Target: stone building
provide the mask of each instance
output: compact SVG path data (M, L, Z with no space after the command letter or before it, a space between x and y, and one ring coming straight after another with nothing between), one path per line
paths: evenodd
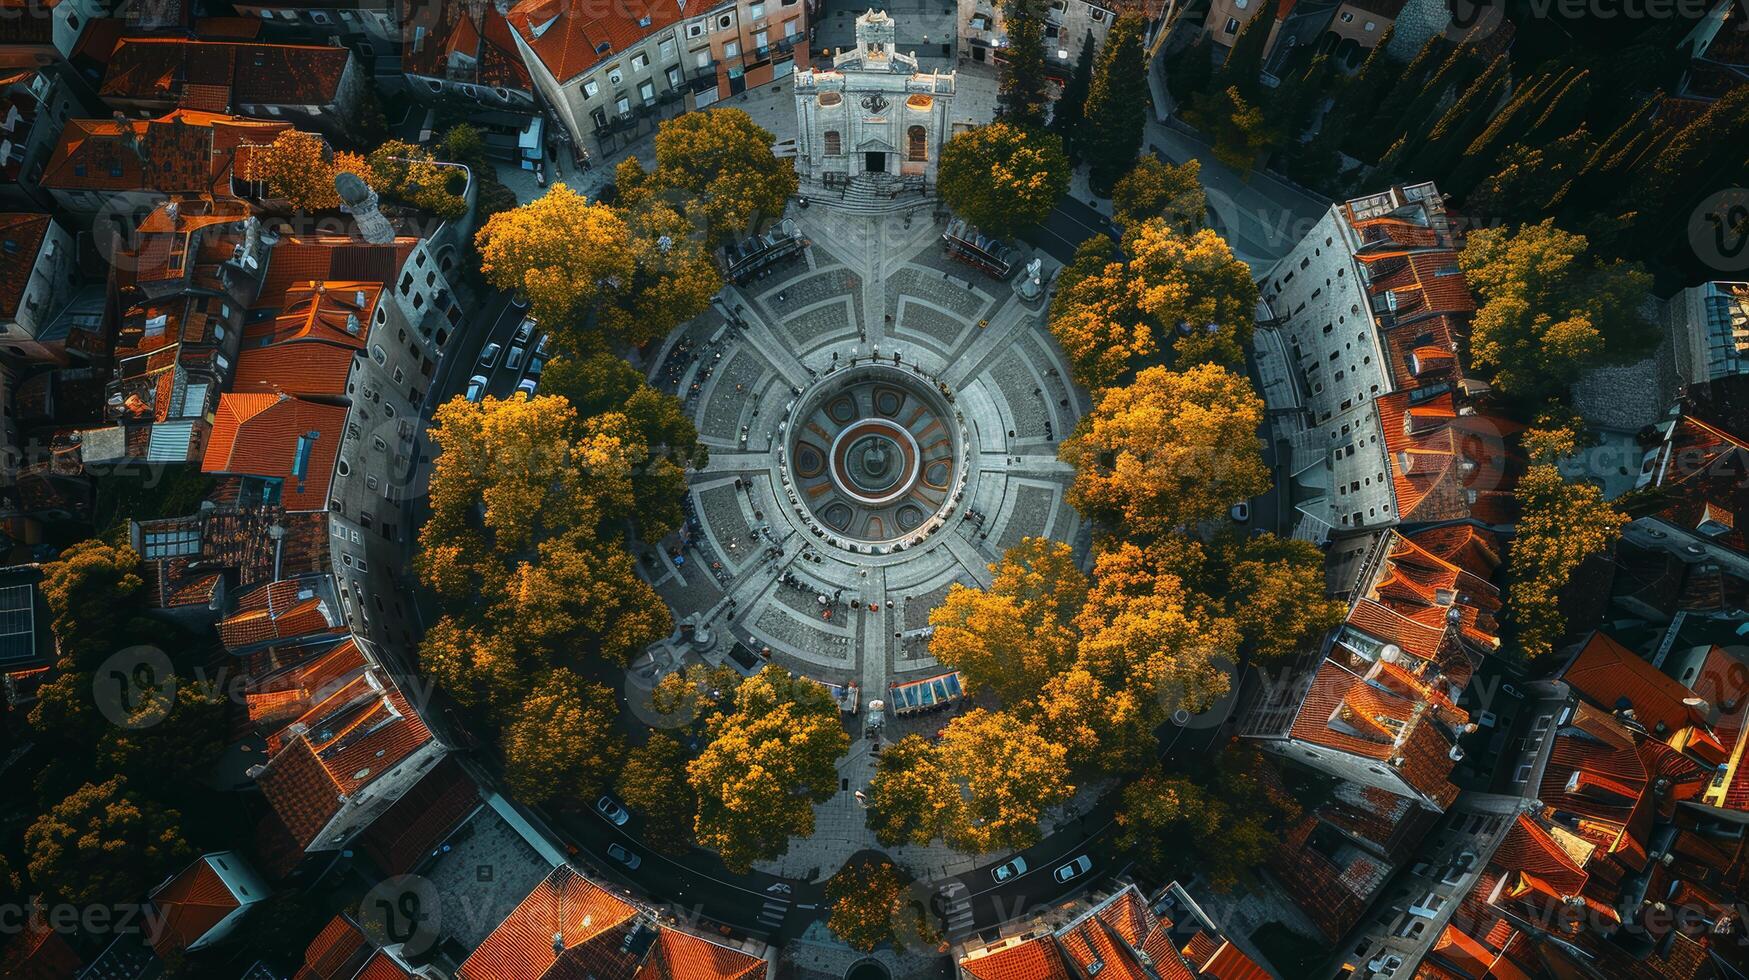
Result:
M895 51L895 24L885 12L871 10L856 18L856 49L837 52L830 68L798 71L795 84L798 126L796 170L803 179L826 181L866 174L897 174L933 185L941 145L951 136L951 110L956 74L920 72L915 56Z

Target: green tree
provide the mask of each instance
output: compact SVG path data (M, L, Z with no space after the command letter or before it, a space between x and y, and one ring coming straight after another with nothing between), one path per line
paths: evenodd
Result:
M1345 617L1347 604L1326 596L1323 553L1309 542L1266 534L1226 543L1223 563L1226 567L1225 605L1256 660L1281 663L1300 654Z
M1219 892L1231 891L1248 869L1266 863L1281 844L1279 830L1299 818L1300 807L1265 770L1269 764L1253 749L1223 751L1206 785L1181 775L1168 775L1156 768L1124 787L1116 818L1118 846L1167 876L1183 876L1188 869L1201 872Z
M688 211L696 209L703 216L708 243L712 247L757 230L764 221L780 218L798 185L792 161L774 156L772 134L755 123L746 111L730 108L681 115L661 122L655 138L656 170L629 183L621 179L619 190L631 205L642 195L658 195L672 199L681 191Z
M1052 109L1051 129L1061 138L1071 166L1079 165L1084 155L1082 145L1085 138L1086 103L1091 88L1094 62L1097 45L1092 32L1088 31L1083 41L1076 65L1067 83Z
M1465 208L1473 214L1485 215L1518 223L1543 217L1556 206L1593 151L1593 140L1582 126L1566 136L1541 146L1514 146L1505 153L1503 166L1483 181L1467 198Z
M1004 26L1009 41L1002 51L998 98L1002 122L1030 130L1043 128L1049 98L1045 64L1045 22L1043 0L1006 0L1004 7Z
M625 416L649 450L645 458L633 468L631 483L637 524L644 540L656 542L679 527L684 519L682 504L686 486L686 469L703 467L708 461L708 452L699 440L696 427L676 397L651 387L638 370L616 355L601 352L585 357L558 357L547 365L541 378L544 391L566 397L584 418L617 412Z
M1206 34L1199 34L1195 41L1168 56L1165 68L1168 91L1180 108L1187 106L1198 96L1208 91L1212 82L1214 71L1212 44Z
M138 727L107 726L95 744L99 771L123 775L155 798L171 799L204 785L232 737L225 698L183 678L167 693L152 690L136 708L134 717L151 721Z
M503 733L506 784L522 799L546 802L553 800L580 806L609 784L625 752L621 734L615 729L619 702L612 691L599 683L586 682L569 670L553 670L538 682Z
M1153 367L1140 372L1130 387L1109 389L1060 448L1060 457L1077 472L1069 493L1070 502L1086 516L1131 534L1160 534L1222 516L1234 502L1261 494L1269 485L1269 473L1262 461L1256 432L1263 418L1263 404L1244 377L1217 365L1199 365L1181 373Z
M1214 138L1214 155L1224 164L1242 174L1248 174L1255 168L1259 159L1279 142L1282 135L1271 123L1261 105L1246 99L1239 88L1235 86L1222 90L1209 100L1209 106L1196 117L1206 122Z
M1001 121L954 134L941 151L937 186L945 204L988 235L1006 236L1023 227L1044 220L1068 188L1070 173L1059 137L1046 132L1022 129Z
M1561 609L1561 597L1573 574L1585 560L1612 547L1628 518L1604 500L1601 489L1592 483L1567 481L1559 471L1558 460L1576 449L1574 433L1570 430L1531 430L1525 434L1525 448L1532 461L1514 490L1521 512L1509 550L1508 607L1516 627L1520 650L1528 661L1549 656L1566 633L1566 621Z
M838 787L836 760L848 750L849 740L839 720L839 709L823 687L808 679L791 677L777 667L767 667L736 690L734 710L711 720L711 741L699 757L687 764L688 778L699 800L694 834L701 845L718 851L729 870L746 874L753 861L786 853L791 837L808 837L814 830L813 806L832 798Z
M1141 147L1145 123L1150 104L1143 47L1144 19L1139 12L1127 11L1117 17L1100 52L1087 101L1084 154L1090 162L1089 181L1095 193L1108 195L1118 179L1131 169Z
M372 187L385 197L400 201L444 219L453 219L463 215L468 207L464 192L468 176L462 170L444 165L422 147L404 141L390 139L366 156Z
M1257 100L1263 93L1261 77L1269 37L1276 29L1278 0L1267 0L1242 26L1214 80L1214 88L1219 91L1237 88L1239 101L1250 102Z
M677 740L664 732L653 732L646 743L629 750L617 781L617 792L627 806L645 815L643 841L656 850L672 855L685 854L692 844L692 822L697 806L696 797L687 779L685 751Z
M38 817L25 831L24 840L31 883L59 901L85 905L134 901L193 856L193 850L179 834L180 812L161 808L129 790L126 778L117 776L98 784L88 783Z
M1548 220L1514 230L1498 228L1480 229L1470 234L1459 261L1481 303L1471 325L1470 349L1475 366L1491 374L1498 391L1528 403L1563 394L1585 369L1603 363L1627 363L1645 355L1656 343L1656 334L1640 312L1651 287L1651 277L1636 265L1619 262L1604 264L1590 256L1586 237L1564 231Z
M1162 217L1173 227L1187 234L1201 228L1206 221L1207 201L1200 179L1200 163L1194 158L1181 165L1168 164L1150 153L1142 157L1131 171L1116 183L1112 195L1113 216L1119 224L1128 227L1155 217Z
M1488 125L1509 86L1509 58L1503 54L1496 57L1478 78L1469 84L1417 145L1404 151L1402 168L1404 174L1429 174L1441 179L1455 157L1471 144Z

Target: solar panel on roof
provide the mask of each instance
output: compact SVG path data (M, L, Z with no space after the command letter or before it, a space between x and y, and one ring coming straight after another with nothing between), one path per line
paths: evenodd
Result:
M36 658L37 646L34 621L34 587L29 585L0 586L0 664L11 665L31 662Z

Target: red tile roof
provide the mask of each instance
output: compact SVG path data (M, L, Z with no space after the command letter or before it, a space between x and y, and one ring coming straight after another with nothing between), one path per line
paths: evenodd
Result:
M459 980L537 980L591 976L606 980L752 980L765 975L766 963L761 958L664 926L642 962L620 949L627 932L641 921L640 911L562 864L553 870L471 954L458 971ZM563 952L554 952L555 936Z
M433 740L429 729L386 673L373 665L355 667L294 722L268 740L269 761L258 779L262 791L300 845L308 848L352 794L375 781ZM365 660L346 661L355 640L347 639L329 655L342 662L363 664Z
M1683 700L1694 696L1693 692L1599 630L1593 634L1561 676L1577 692L1608 711L1628 706L1640 723L1662 737L1671 735L1691 725L1705 723L1698 712L1685 704ZM1714 764L1723 760L1711 759Z
M632 0L610 5L576 5L557 0L522 0L508 14L509 23L556 79L565 84L647 37L678 22L685 16L680 5L670 0Z
M236 393L282 392L309 397L339 397L345 395L354 353L364 347L375 306L384 288L381 283L321 283L294 284L284 295L285 306L278 317L245 327L231 390Z
M1375 402L1389 460L1399 521L1410 524L1474 519L1490 525L1510 524L1514 513L1512 491L1521 462L1506 446L1505 438L1523 428L1507 419L1462 412L1450 390L1428 396L1419 392L1401 391L1381 397Z
M531 92L532 80L518 50L508 22L496 4L467 0L419 0L406 8L403 21L402 67L408 73Z
M107 98L154 100L217 112L229 111L246 104L301 106L328 106L338 101L341 79L351 56L347 48L331 46L260 44L167 37L122 38L113 52L100 94Z
M230 195L230 174L237 147L243 143L270 144L279 132L291 127L288 123L252 120L180 108L155 120L68 120L40 181L45 188L78 191L141 191L145 192Z
M17 930L0 949L0 974L13 980L64 980L75 975L84 964L62 935L32 915L26 921L13 925Z
M202 463L202 472L280 479L280 503L289 511L322 511L328 507L328 496L348 411L344 406L318 403L282 394L250 393L245 394L224 393Z
M5 246L0 251L0 316L10 317L16 315L23 302L25 293L41 247L50 227L51 219L47 214L19 213L0 213L0 242Z
M152 902L164 918L162 929L152 945L161 955L186 949L206 935L243 904L220 876L207 857L203 855L151 895Z
M452 755L447 757L413 788L397 801L361 835L357 848L371 857L380 871L388 875L406 874L412 871L455 830L460 822L474 813L481 803L480 789Z
M401 968L368 939L360 926L347 915L341 914L332 919L307 947L303 964L294 976L294 980L405 980L413 975Z
M338 635L346 629L339 610L334 608L332 598L311 586L310 580L282 580L264 584L242 595L234 611L219 622L218 629L222 643L231 652L278 641L301 640L324 635Z

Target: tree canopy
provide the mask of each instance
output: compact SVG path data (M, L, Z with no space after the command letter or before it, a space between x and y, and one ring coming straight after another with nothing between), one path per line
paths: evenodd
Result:
M271 144L253 149L248 162L248 178L264 183L268 197L285 199L293 208L311 211L336 209L341 203L333 182L339 173L348 172L374 183L374 175L363 157L353 153L334 153L320 135L288 128L281 132Z
M1008 41L1004 48L999 77L999 94L1000 117L1005 123L1031 130L1044 126L1049 99L1049 82L1046 76L1045 25L1044 0L1004 0L1004 26Z
M836 760L849 749L849 739L839 720L839 709L826 690L814 681L791 677L778 667L768 667L737 688L734 709L711 720L711 742L686 768L699 804L694 833L700 844L718 851L729 870L744 874L754 861L786 853L791 837L808 837L814 830L813 805L829 800L838 788Z
M1557 228L1551 219L1514 230L1487 227L1470 233L1459 261L1481 304L1471 323L1470 349L1475 367L1492 375L1494 386L1505 394L1529 403L1564 394L1585 369L1599 364L1628 362L1645 355L1656 342L1656 333L1640 312L1651 286L1651 277L1635 265L1623 262L1603 263L1589 255L1586 237Z
M484 274L498 288L521 291L529 297L532 313L561 339L560 349L580 355L649 342L705 308L722 283L717 268L680 214L660 201L651 201L633 213L588 200L562 183L555 183L542 198L492 216L476 235Z
M673 211L700 216L708 246L715 247L739 235L751 233L760 221L780 218L799 183L791 160L777 158L771 149L776 139L741 109L717 108L707 112L690 112L660 123L655 139L656 170L646 174L632 157L616 173L622 204L634 208L654 197L664 200Z
M161 808L129 789L126 778L117 776L96 784L87 783L36 819L23 834L31 881L56 899L77 905L134 901L195 855L180 833L181 813Z
M1085 110L1083 154L1090 164L1089 179L1095 193L1108 194L1118 179L1131 169L1141 147L1150 101L1143 43L1146 21L1142 14L1134 10L1121 13L1112 25L1098 56Z
M1008 236L1018 229L1045 219L1068 188L1070 175L1061 139L1054 134L998 122L954 134L941 151L938 176L938 190L949 207L984 232L998 236Z
M550 671L531 691L514 720L506 727L503 739L507 784L521 798L533 801L562 801L579 804L592 798L609 784L623 756L622 738L614 728L619 706L613 691L598 683L585 682L572 671L560 668Z
M1519 647L1527 661L1550 655L1566 632L1566 622L1561 610L1561 597L1573 574L1586 559L1613 546L1628 518L1604 500L1601 489L1592 483L1568 481L1561 473L1557 461L1577 448L1572 430L1546 428L1527 431L1524 442L1533 459L1514 491L1521 511L1509 549L1508 609L1516 626Z
M1142 157L1130 171L1116 183L1112 195L1113 216L1119 224L1128 227L1157 217L1164 218L1171 227L1187 235L1203 227L1206 218L1207 200L1200 179L1200 163L1194 158L1181 165L1168 164L1151 153Z
M1180 373L1157 367L1140 372L1131 386L1106 390L1072 436L1060 446L1060 457L1077 472L1068 496L1072 504L1089 518L1142 535L1158 535L1222 516L1232 504L1267 491L1270 482L1256 434L1263 417L1263 404L1244 377L1217 365L1203 363Z

